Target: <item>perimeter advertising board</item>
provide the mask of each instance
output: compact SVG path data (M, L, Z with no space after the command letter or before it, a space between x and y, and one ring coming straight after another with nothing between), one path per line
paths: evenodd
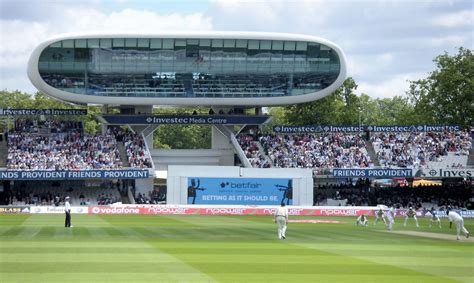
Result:
M149 178L149 170L131 169L129 170L82 170L72 171L38 170L6 170L0 171L0 180L70 180L93 179L134 179Z
M154 215L268 215L270 216L274 214L277 206L266 205L262 206L236 205L122 205L118 206L89 206L89 214L131 214ZM373 216L378 207L305 207L289 206L288 211L290 216L358 216L362 214Z

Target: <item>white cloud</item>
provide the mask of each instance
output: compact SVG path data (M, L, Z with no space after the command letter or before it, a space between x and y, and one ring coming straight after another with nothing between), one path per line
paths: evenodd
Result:
M153 32L177 30L230 30L283 32L307 34L326 38L338 44L346 53L349 71L348 75L354 77L360 89L372 96L383 97L403 94L408 86L405 80L424 77L435 68L432 59L445 51L456 53L455 47L472 48L473 42L472 32L473 16L471 0L452 0L448 1L426 0L421 1L369 0L350 1L344 0L300 0L296 1L270 0L248 1L213 0L194 12L182 13L186 2L177 1L175 13L160 13L160 5L151 0L146 9L130 8L133 2L119 0L115 2L95 0L71 1L62 0L50 1L14 0L2 0L0 10L0 38L2 42L0 46L0 88L32 90L26 76L26 63L31 52L38 43L53 35L70 32Z
M163 15L150 11L127 9L107 14L93 7L77 6L70 5L64 8L60 13L56 13L42 21L0 19L0 35L2 43L0 47L0 89L34 91L33 87L29 82L26 75L27 62L32 51L39 43L52 36L63 33L78 32L155 32L175 30L212 30L212 19L200 13L186 14L172 13Z
M452 54L456 51L456 47L464 46L468 48L472 46L472 29L466 30L466 25L472 24L472 3L468 0L438 1L383 0L381 1L371 0L349 1L345 0L319 1L272 1L268 0L254 2L217 0L211 2L210 14L216 29L268 31L300 33L324 37L338 44L345 51L348 68L348 75L354 77L362 90L372 96L385 97L404 94L408 85L406 80L424 77L435 68L432 59L446 51ZM270 10L272 17L266 16Z
M445 27L449 28L464 27L468 27L473 28L473 23L474 13L472 9L470 10L466 10L453 13L446 14L435 17L432 21L433 24L437 26Z
M357 93L364 93L369 94L373 97L384 98L389 98L395 96L403 96L408 89L410 79L411 80L415 80L420 79L428 75L425 73L408 73L404 74L400 74L386 80L378 81L374 83L363 81L358 82Z
M212 29L211 19L199 13L184 15L177 13L162 15L149 11L141 10L125 9L118 12L114 12L106 14L94 9L80 8L82 9L69 9L65 12L63 17L56 20L58 22L65 22L68 18L73 20L67 25L67 31L96 31L94 32L107 31L134 32L155 32L171 30L208 30Z

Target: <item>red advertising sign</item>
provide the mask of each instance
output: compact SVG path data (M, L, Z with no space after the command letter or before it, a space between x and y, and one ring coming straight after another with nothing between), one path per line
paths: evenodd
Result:
M89 214L131 214L154 215L271 215L275 213L276 207L257 207L235 206L178 206L156 205L139 206L137 205L127 205L125 206L93 206L89 207ZM288 207L289 215L296 216L358 216L364 214L373 216L376 209L376 207L371 208L343 207L334 208L334 207L323 208L319 207L306 207L302 208L294 207Z

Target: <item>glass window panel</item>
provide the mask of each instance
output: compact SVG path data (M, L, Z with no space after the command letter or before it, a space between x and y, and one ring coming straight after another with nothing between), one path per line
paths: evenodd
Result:
M200 39L200 43L199 44L200 46L204 46L209 47L211 43L211 40L209 39Z
M86 48L87 46L87 40L85 39L76 39L75 42L75 47L78 48Z
M73 48L74 46L74 40L64 40L62 43L62 47L65 48Z
M187 44L190 45L198 45L199 43L199 39L187 39Z
M321 45L320 48L321 51L326 50L324 51L332 50L330 48L324 45Z
M124 39L122 38L114 38L113 41L113 47L124 47Z
M100 47L103 48L111 48L112 46L112 40L110 39L100 39Z
M296 45L296 50L299 51L306 51L307 49L307 42L297 42Z
M260 49L265 50L271 50L271 44L272 42L268 40L264 40L260 41Z
M125 47L137 47L137 40L134 38L129 38L125 39Z
M223 47L223 40L221 39L213 39L212 42L212 47L218 47L216 48Z
M224 42L224 47L227 48L234 48L235 46L235 40L231 39L225 39Z
M248 49L259 49L259 41L257 40L249 40L248 43Z
M294 51L295 49L295 42L291 41L285 41L284 46L284 50L287 51Z
M99 46L99 39L88 39L87 42L87 46L90 48L98 48Z
M174 39L163 39L163 49L174 49Z
M240 40L237 40L236 44L236 48L247 48L247 40L243 40L239 39Z
M150 48L159 49L157 48L162 48L162 39L151 39L150 42Z
M273 41L272 48L272 50L283 50L283 41Z
M149 39L141 38L137 40L137 45L138 47L147 48L149 47Z
M59 42L56 42L50 45L49 47L59 47L60 49L61 45L61 41L57 41Z
M183 47L186 46L186 40L184 39L176 39L175 42L175 46Z

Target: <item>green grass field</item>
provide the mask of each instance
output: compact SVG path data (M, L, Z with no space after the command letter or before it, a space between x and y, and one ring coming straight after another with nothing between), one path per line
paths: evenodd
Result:
M334 219L347 222L346 224L322 224L290 223L287 233L287 240L277 240L276 226L270 217L254 216L164 216L112 215L108 216L86 215L73 215L73 228L67 229L63 227L64 215L0 215L0 282L209 282L418 282L474 282L474 243L464 238L456 242L454 228L450 230L446 219L442 220L443 228L427 228L427 219L420 220L421 228L416 229L410 221L407 228L402 227L402 219L397 219L394 229L442 233L451 235L450 240L433 239L385 232L383 225L364 227L355 227L353 218L319 218L325 220ZM466 220L466 228L474 233L474 220Z

